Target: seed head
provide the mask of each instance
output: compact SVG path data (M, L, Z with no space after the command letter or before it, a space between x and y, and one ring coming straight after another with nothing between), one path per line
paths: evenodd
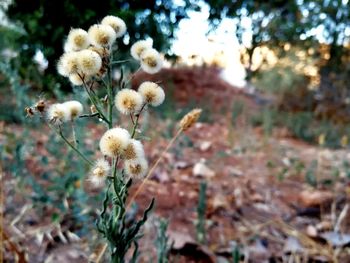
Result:
M98 53L95 52L90 50L83 50L78 52L78 57L79 67L83 74L88 75L88 76L95 75L100 71L102 64L102 60Z
M194 123L198 120L201 114L202 110L203 109L194 109L188 113L182 118L180 122L180 126L183 131L185 131L192 127Z
M141 53L141 68L146 72L150 74L154 74L158 72L159 72L163 65L163 61L159 53L159 52L154 49L148 49Z
M115 42L116 38L116 34L114 30L111 26L107 25L95 24L89 28L88 33L90 41L94 46L101 47L106 47L110 46Z
M152 43L149 41L144 40L140 40L136 42L131 46L131 54L134 59L139 60L141 59L141 55L145 50L153 48L152 47Z
M79 51L87 48L90 44L89 37L88 39L88 34L85 30L78 28L80 29L71 29L68 35L67 40L65 47L66 52L69 51Z
M77 73L79 69L78 54L78 52L67 52L69 53L65 53L61 56L57 65L57 69L59 74L63 76L67 77L71 74Z
M109 56L109 51L106 49L102 47L90 46L88 49L95 52L99 54L101 58L103 58Z
M71 121L72 121L80 115L82 114L83 110L83 105L78 101L74 101L68 101L62 104L66 107L69 114L68 115L68 120Z
M40 100L36 103L34 107L37 112L44 113L46 108L46 104L44 100L40 99L42 100Z
M93 186L98 187L102 186L104 184L105 180L108 175L110 170L110 166L108 162L107 161L103 159L98 159L100 160L97 160L90 173L90 175L88 180L91 182Z
M116 38L119 38L125 34L126 30L126 25L124 21L120 18L115 16L106 16L101 22L102 25L106 25L111 26L114 30L116 34Z
M54 124L61 124L69 119L69 113L67 108L65 105L57 103L58 104L54 104L49 107L47 113L47 118L49 121L50 122Z
M144 151L142 143L139 141L131 138L126 148L124 149L123 156L125 160L133 160L137 159L144 158Z
M115 100L115 104L117 108L121 113L126 114L136 113L140 111L141 108L143 103L143 99L141 95L137 92L131 89L123 89L116 94Z
M33 117L35 114L35 112L32 107L25 107L26 117Z
M121 154L122 154L124 150L127 146L129 142L130 138L130 135L128 131L122 128L113 128L103 133L105 134L101 137L99 145L101 152L105 155L111 157L116 157Z
M144 158L138 158L140 159L130 160L126 160L124 164L126 174L131 177L137 179L141 179L146 175L148 168L148 164L146 159Z
M139 86L138 91L141 95L142 96L144 101L155 107L158 106L164 102L165 96L164 90L156 83L148 81L144 82Z

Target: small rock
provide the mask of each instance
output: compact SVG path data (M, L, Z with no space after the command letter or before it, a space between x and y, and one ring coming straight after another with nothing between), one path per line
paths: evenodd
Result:
M286 157L282 159L283 164L288 167L292 166L291 165L291 162L289 158Z
M300 193L299 198L301 204L307 207L320 206L318 205L330 203L333 199L333 193L328 191L322 190L305 190Z
M199 147L200 150L204 152L205 151L209 150L212 144L213 143L209 141L205 141L201 143Z
M343 234L336 232L332 231L330 232L326 232L321 235L321 237L325 239L330 244L335 247L339 247L343 246L348 245L350 244L350 235L348 234Z
M185 161L179 161L177 162L176 162L174 166L175 166L176 169L185 169L191 166L191 164Z
M175 249L181 249L187 243L195 243L195 240L187 233L186 232L174 231L169 230L168 232L168 236L170 241L174 242L172 248Z
M255 193L250 196L250 200L253 202L264 202L264 200L263 196L258 193Z
M283 251L287 253L302 253L304 250L298 239L297 239L294 237L288 237L286 241L285 242L284 246Z
M193 168L193 174L194 176L203 177L201 176L205 177L210 178L215 176L215 172L205 165L204 163L200 162L198 163L196 163Z
M158 174L157 172L156 177L159 181L159 182L164 183L168 182L170 179L170 178L167 172L161 172L159 173Z
M227 208L229 207L229 203L225 196L221 194L216 194L212 200L212 206L214 210L221 208Z
M179 177L181 181L187 182L191 181L190 178L190 176L186 174L181 174Z
M306 234L311 237L317 237L318 233L318 232L315 226L311 225L308 225L306 229Z
M257 262L269 262L267 261L268 257L268 251L262 240L256 240L253 244L248 247L249 255L250 257L255 259L259 261L255 261Z
M241 188L238 187L234 189L233 194L235 202L235 204L237 207L241 207L243 204L243 193L241 189Z
M271 211L271 207L269 205L262 203L254 203L253 206L255 208L258 210L265 212L267 212Z
M236 176L238 177L243 176L243 172L240 170L236 168L232 167L230 167L229 169L229 173L230 172L232 176Z
M316 229L320 231L329 231L333 229L333 225L332 222L328 221L323 221L321 222L316 225Z

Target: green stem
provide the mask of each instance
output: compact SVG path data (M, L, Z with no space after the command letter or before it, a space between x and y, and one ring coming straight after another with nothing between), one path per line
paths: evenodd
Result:
M124 63L127 62L131 61L131 59L125 59L127 60L123 60L113 61L111 59L111 65Z
M86 85L84 85L84 87L88 95L91 102L95 107L101 118L103 120L109 125L109 121L108 120L102 112L102 111L97 104L97 103L93 97L90 93Z
M146 105L146 102L142 107L138 114L134 115L136 116L136 120L134 120L136 121L132 120L134 124L131 136L131 138L134 138L138 124L140 116L142 112Z
M99 107L97 102L95 100L91 94L87 85L83 77L79 75L79 76L81 79L83 83L83 86L87 93L91 102L95 107L101 118L103 120L110 126L109 120L106 118L102 111Z
M60 125L59 127L59 131L57 131L57 130L53 128L54 131L59 134L62 139L79 155L82 159L90 165L93 166L93 163L86 158L73 144L69 142L63 134Z
M79 118L88 118L99 117L100 119L100 116L98 112L91 114L84 114L79 116Z
M108 105L109 103L108 107L109 106L108 110L109 118L109 128L110 130L113 126L113 97L112 87L109 85L107 88L109 102Z
M73 144L76 148L77 146L77 142L75 128L74 122L72 119L71 123L72 131L72 135L73 143L75 144Z
M113 52L111 48L110 50L110 61L108 71L108 83L107 90L109 102L109 128L111 129L113 126L113 93L112 72L112 68Z
M118 188L119 185L117 175L117 168L119 160L119 155L117 158L113 160L113 165L112 163L113 169L113 175L114 189L117 195L119 193Z

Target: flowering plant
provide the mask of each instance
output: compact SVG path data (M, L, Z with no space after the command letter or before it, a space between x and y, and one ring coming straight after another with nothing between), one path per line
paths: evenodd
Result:
M156 107L163 103L165 96L164 90L156 83L148 81L144 82L139 86L137 91L128 87L129 81L124 80L123 75L116 86L112 79L113 66L125 61L113 61L116 39L122 37L126 32L126 26L123 20L114 16L106 16L99 24L93 25L86 31L82 29L71 29L64 45L64 53L60 58L57 65L58 72L69 79L72 85L83 87L89 98L91 105L89 114L83 114L84 108L79 101L69 101L48 106L42 101L27 109L28 113L33 114L38 113L47 124L53 130L90 166L89 181L93 186L100 188L106 185L105 196L100 214L96 222L97 229L106 238L111 254L111 262L124 262L126 254L133 244L135 248L132 257L132 263L138 258L138 240L141 236L139 232L154 204L154 198L144 212L141 220L129 222L126 217L128 192L133 180L144 180L129 202L129 205L141 189L145 181L160 160L160 157L147 174L148 164L138 128L140 115L151 106ZM78 143L75 138L74 124L78 118L86 118L97 118L106 125L106 130L99 142L99 148L103 157L93 162L80 151ZM147 73L154 74L161 69L163 61L159 52L152 48L152 43L142 39L131 46L131 56L139 62L142 69ZM167 150L181 132L189 128L199 118L200 110L195 110L186 115L180 123L180 129L166 149ZM133 126L130 131L115 125L114 114L115 107L121 114L128 115ZM72 139L67 138L62 127L71 123ZM102 98L99 94L100 87L104 88L106 96Z

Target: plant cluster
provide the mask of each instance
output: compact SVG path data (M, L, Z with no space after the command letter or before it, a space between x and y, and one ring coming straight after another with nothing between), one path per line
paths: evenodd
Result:
M138 258L138 239L142 236L139 232L154 204L153 198L140 221L127 219L127 211L129 207L127 203L128 192L133 180L144 180L141 187L149 175L160 160L160 158L148 172L148 163L141 139L141 133L138 129L141 114L151 106L156 107L163 103L165 96L164 90L157 83L148 81L144 82L139 86L137 91L128 87L130 79L124 80L122 69L118 85L113 82L113 66L127 61L113 61L116 40L126 33L126 24L119 17L107 16L99 24L93 25L86 31L82 29L71 29L64 45L65 52L58 61L57 67L59 74L68 78L73 85L83 87L87 94L91 104L90 113L84 115L84 108L81 102L74 100L48 105L42 100L26 110L29 115L38 114L50 128L58 134L70 148L74 150L90 168L88 180L93 187L100 188L106 185L105 196L100 214L96 222L97 229L106 238L110 249L112 262L124 262L128 250L134 245L132 263ZM75 122L82 118L97 118L106 125L106 130L99 142L100 158L93 162L80 149L80 144L75 135ZM152 48L152 43L142 39L131 46L131 56L140 63L140 68L146 72L152 74L158 72L161 68L163 63L162 58L158 51ZM190 128L197 120L202 110L197 109L186 115L180 122L180 129L166 149L167 150L180 133ZM130 131L120 126L115 126L114 115L115 108L121 114L125 115L130 119L131 127ZM71 138L65 136L69 127L72 133ZM129 200L130 205L136 195ZM101 97L101 89L105 91ZM138 187L136 194L142 188Z

